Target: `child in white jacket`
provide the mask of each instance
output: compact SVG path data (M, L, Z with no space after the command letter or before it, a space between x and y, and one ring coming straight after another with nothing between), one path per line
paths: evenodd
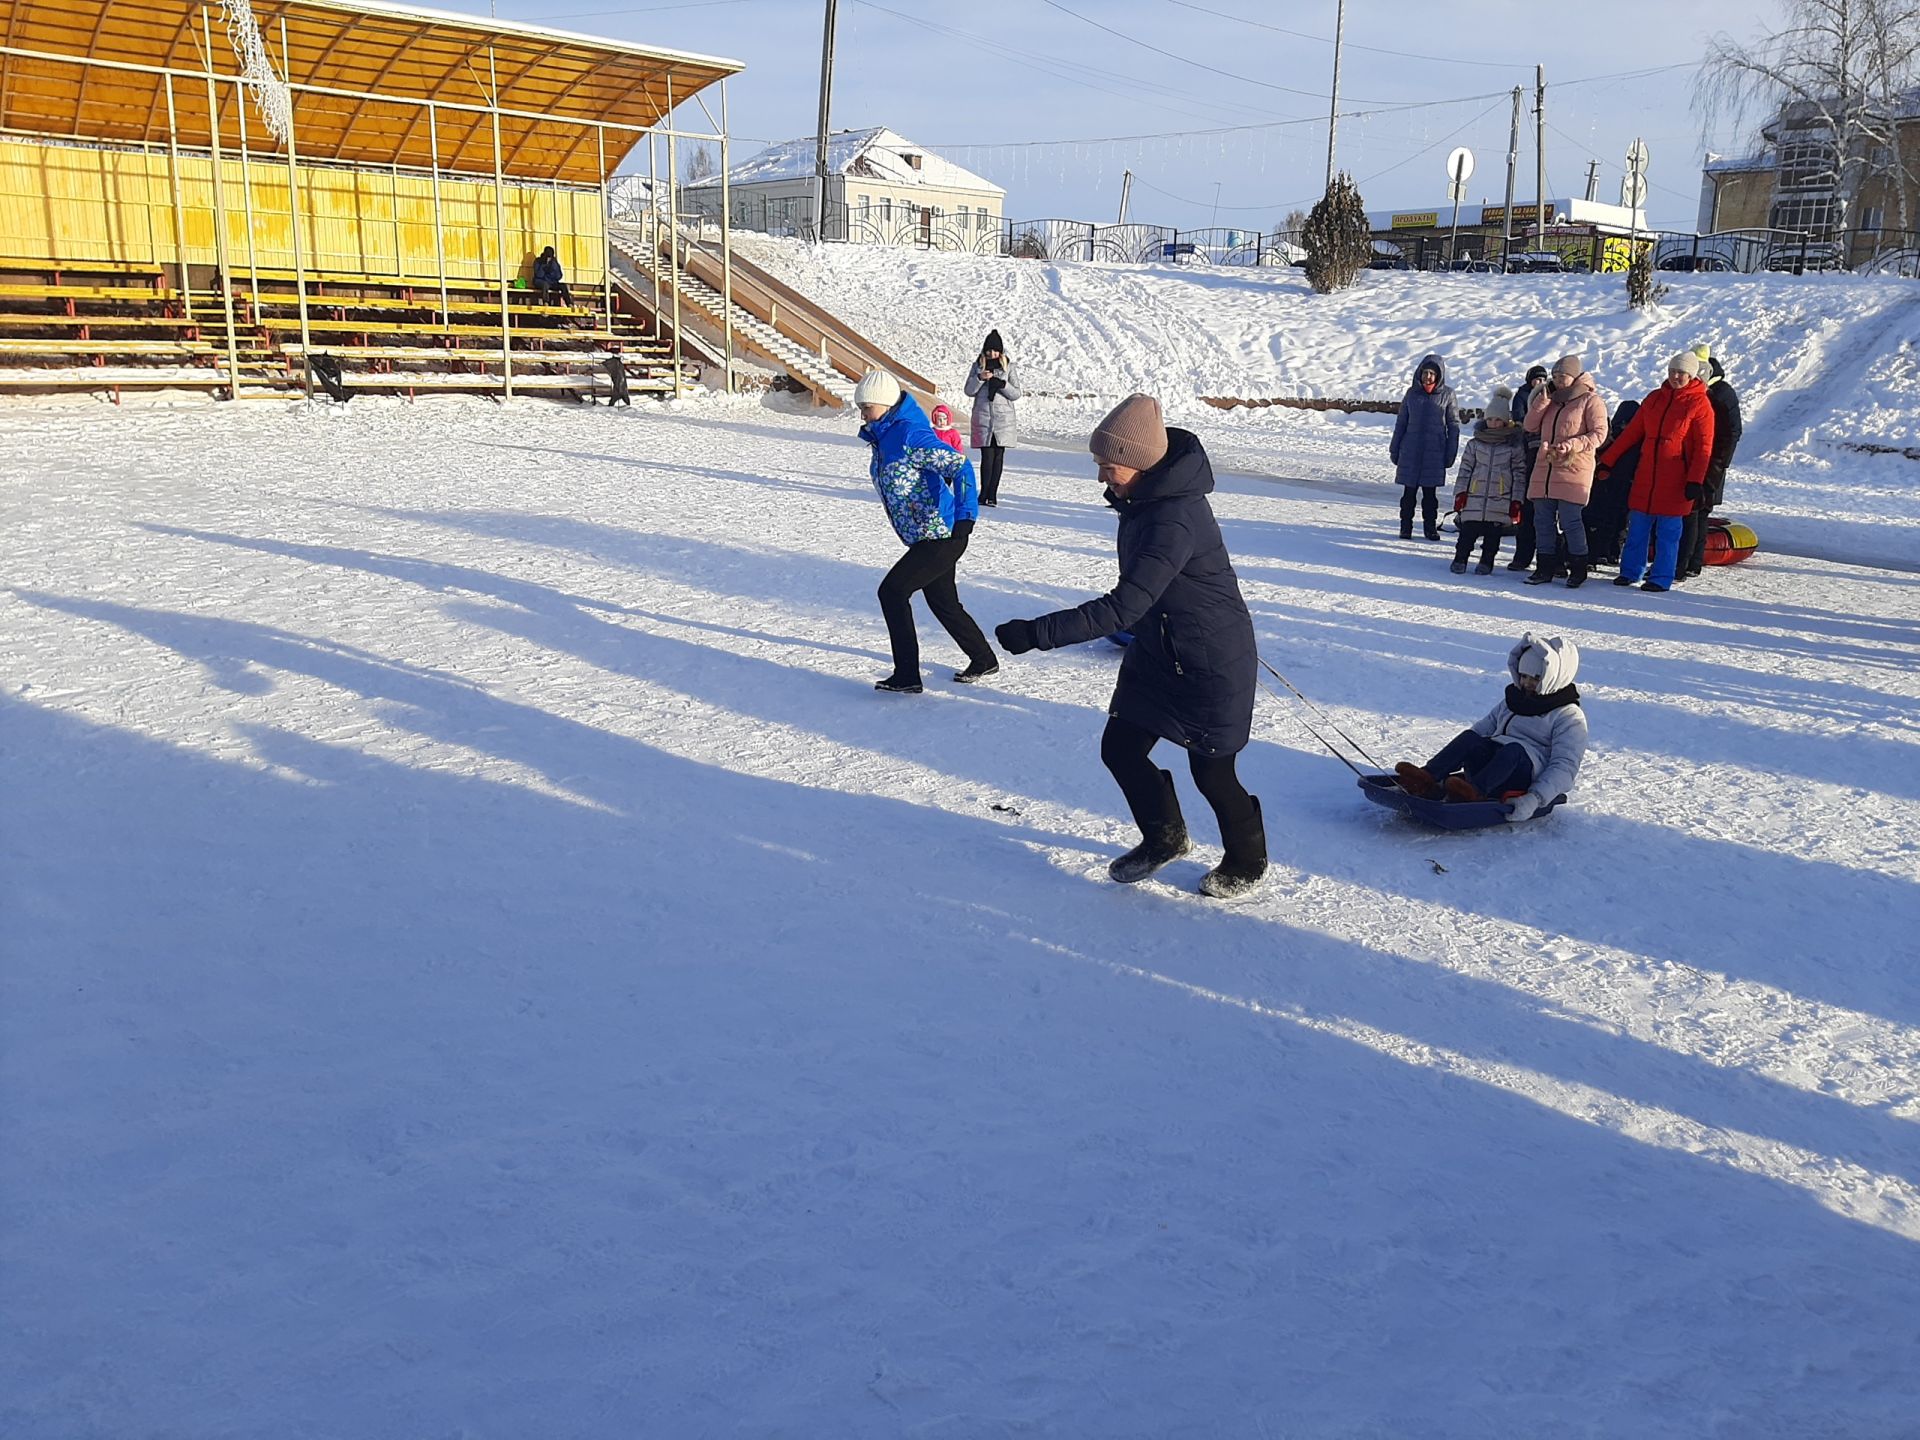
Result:
M1524 635L1510 651L1507 668L1513 679L1502 700L1487 715L1452 740L1423 767L1402 761L1394 769L1402 789L1413 795L1432 798L1443 790L1449 798L1465 801L1510 798L1509 822L1529 820L1537 810L1572 790L1587 748L1588 726L1574 682L1579 654L1571 639Z

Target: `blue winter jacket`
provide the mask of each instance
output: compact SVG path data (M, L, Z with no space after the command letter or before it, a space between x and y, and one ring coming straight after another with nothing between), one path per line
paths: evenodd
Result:
M1117 541L1120 576L1113 591L1076 607L1040 617L1033 622L1036 645L1043 651L1125 631L1131 634L1108 713L1206 756L1231 755L1248 745L1257 680L1255 639L1251 620L1207 495L1215 488L1210 463L1199 438L1184 429L1169 428L1167 456L1135 481L1124 499L1108 491L1107 500L1119 514Z
M1413 379L1399 409L1390 446L1390 458L1396 469L1396 479L1404 486L1439 486L1458 458L1461 429L1453 392L1447 383L1444 363L1438 355L1428 354L1416 366ZM1432 366L1439 379L1431 395L1421 390L1418 380L1419 370Z
M953 536L956 523L978 519L978 483L970 460L940 440L924 411L911 394L905 394L881 419L864 424L858 434L871 445L870 475L897 534L906 545Z

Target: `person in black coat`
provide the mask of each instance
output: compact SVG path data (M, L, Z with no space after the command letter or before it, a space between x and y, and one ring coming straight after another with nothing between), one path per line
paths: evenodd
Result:
M1266 841L1259 801L1245 790L1235 772L1235 756L1249 743L1257 661L1252 623L1207 495L1215 488L1210 463L1197 435L1164 425L1157 401L1136 393L1103 419L1089 441L1108 504L1118 512L1119 583L1108 593L1071 609L999 625L995 635L1010 654L1051 649L1128 631L1134 636L1122 662L1101 745L1102 760L1114 776L1142 833L1142 842L1109 864L1109 874L1119 883L1138 883L1191 848L1171 773L1154 766L1149 753L1161 738L1187 748L1193 779L1218 819L1226 854L1201 881L1201 893L1220 899L1240 898L1257 888L1267 869Z
M1685 519L1676 578L1699 577L1703 565L1712 511L1723 503L1727 472L1744 429L1738 393L1724 378L1724 370L1716 356L1700 354L1709 348L1703 344L1694 350L1703 360L1702 379L1708 384L1708 398L1714 414L1714 436L1701 496L1694 511Z
M1641 447L1636 445L1620 456L1604 477L1596 474L1590 500L1583 510L1583 524L1588 540L1591 564L1616 566L1620 563L1621 547L1628 518L1628 504ZM1626 400L1616 407L1610 421L1606 444L1610 445L1621 435L1640 407L1640 401Z
M1511 571L1524 571L1533 568L1536 545L1534 508L1532 500L1523 500L1521 518L1517 523L1514 557L1506 567ZM1545 366L1537 364L1529 368L1512 401L1512 414L1515 424L1522 426L1534 397L1548 386L1549 373ZM1541 441L1536 432L1524 435L1529 473L1532 469Z
M540 303L552 303L556 295L564 303L571 306L572 302L570 288L565 280L563 268L554 247L549 244L535 260L532 273L532 284Z

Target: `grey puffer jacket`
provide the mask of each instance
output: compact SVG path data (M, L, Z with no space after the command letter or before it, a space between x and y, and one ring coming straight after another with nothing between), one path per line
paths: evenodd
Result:
M1468 495L1466 506L1457 512L1462 523L1480 522L1504 525L1509 523L1510 506L1524 501L1530 467L1523 431L1516 424L1494 429L1483 420L1478 422L1465 449L1456 478L1456 491Z
M1016 443L1018 430L1014 404L1022 395L1011 358L1003 357L1002 362L992 367L991 377L1000 382L996 390L990 392L986 381L982 381L978 360L971 366L963 392L973 399L970 424L970 442L973 449L991 445L1010 447Z
M1507 666L1514 681L1503 700L1471 727L1474 732L1497 741L1518 743L1527 753L1535 773L1529 791L1542 806L1572 791L1587 749L1588 725L1573 683L1578 667L1578 651L1571 639L1526 635L1512 647ZM1545 668L1538 696L1526 696L1518 690L1519 662L1532 649L1545 658ZM1543 709L1543 713L1516 713L1516 702L1526 709Z

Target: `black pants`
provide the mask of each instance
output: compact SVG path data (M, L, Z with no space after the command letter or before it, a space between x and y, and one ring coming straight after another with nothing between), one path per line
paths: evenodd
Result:
M571 307L573 303L569 285L565 281L537 286L536 297L541 304L555 304L554 298L557 294L561 303Z
M1101 759L1118 783L1135 817L1155 814L1163 794L1158 768L1148 757L1161 736L1115 716L1109 720L1101 740ZM1244 826L1255 816L1254 802L1236 775L1234 755L1211 757L1189 750L1189 765L1195 784L1213 810L1223 836L1231 834L1234 826Z
M1437 486L1403 486L1399 510L1403 528L1411 528L1417 498L1426 530L1432 532L1437 529L1438 515Z
M1684 520L1677 570L1680 574L1698 574L1704 564L1707 539L1713 507L1702 501Z
M1455 550L1455 561L1466 562L1476 542L1482 545L1482 562L1490 566L1494 564L1498 555L1505 527L1498 522L1480 521L1462 521L1459 525L1459 536Z
M927 605L943 627L974 665L991 665L997 657L979 627L965 609L957 593L955 573L974 528L974 521L959 521L951 538L918 542L910 546L882 580L877 593L890 637L896 678L919 678L919 645L909 599L915 592L924 592Z
M1522 569L1530 567L1535 557L1536 541L1534 506L1531 500L1523 501L1522 517L1519 523L1514 557L1510 564L1510 569Z
M987 445L980 448L979 480L980 484L980 500L983 505L997 506L997 497L1004 464L1005 447L1000 445Z

